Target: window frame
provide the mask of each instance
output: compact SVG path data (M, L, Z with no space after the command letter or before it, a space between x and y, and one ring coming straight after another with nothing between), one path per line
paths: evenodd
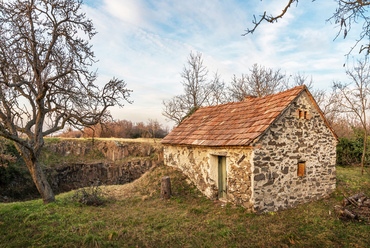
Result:
M302 177L304 177L306 174L306 161L299 161L298 164L297 172L297 176Z

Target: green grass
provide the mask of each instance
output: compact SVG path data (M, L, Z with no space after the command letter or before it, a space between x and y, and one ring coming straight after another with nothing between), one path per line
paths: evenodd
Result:
M370 180L369 167L365 167L364 170L364 175L361 175L361 168L359 167L343 167L337 166L337 179L338 189L339 189L348 196L356 193L360 191L364 192L364 193L370 197Z
M333 206L343 198L342 193L350 193L359 190L369 193L370 177L365 175L361 177L359 168L346 168L338 167L338 189L331 197L280 212L258 215L240 207L228 204L223 207L218 203L209 200L202 196L192 184L188 184L182 174L170 168L160 167L151 171L140 179L130 184L118 186L110 186L105 189L117 199L109 201L106 205L98 207L86 206L72 202L68 199L74 192L58 195L55 203L43 205L41 200L4 204L0 204L0 247L291 247L370 247L370 226L357 222L343 222L334 215ZM159 195L160 178L166 175L170 175L174 197L169 200L160 200Z

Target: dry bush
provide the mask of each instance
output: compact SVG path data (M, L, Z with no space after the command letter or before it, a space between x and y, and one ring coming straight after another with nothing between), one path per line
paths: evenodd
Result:
M162 126L158 121L154 120L149 120L147 124L143 122L139 122L135 123L131 121L123 120L118 120L120 121L107 122L83 129L83 136L86 138L96 137L97 138L109 138L113 137L118 138L162 138L166 136L169 132L168 128Z
M99 206L103 205L108 201L105 197L107 194L103 192L103 191L99 185L95 184L91 186L86 188L81 188L75 191L75 193L69 198L74 202L78 202L85 205L92 206Z
M67 130L67 131L59 135L59 137L68 138L78 138L82 137L82 132L80 131Z

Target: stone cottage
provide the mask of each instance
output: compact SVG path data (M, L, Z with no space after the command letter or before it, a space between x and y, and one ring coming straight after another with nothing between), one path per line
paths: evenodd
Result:
M306 86L299 86L289 90L260 98L249 97L240 102L232 102L216 106L202 107L186 119L161 141L164 146L164 160L166 165L181 169L207 197L234 203L259 212L276 211L321 198L334 191L336 183L336 151L337 137L322 113Z

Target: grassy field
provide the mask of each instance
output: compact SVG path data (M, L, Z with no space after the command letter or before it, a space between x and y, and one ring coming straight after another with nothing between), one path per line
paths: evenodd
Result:
M370 226L362 222L343 222L334 215L333 207L343 198L343 194L348 195L361 190L370 196L370 175L361 176L359 168L337 168L338 174L337 190L328 198L283 211L259 215L249 212L242 208L211 201L202 196L196 189L182 174L170 168L156 167L141 178L130 184L118 186L109 186L104 189L108 194L109 201L104 206L96 207L83 205L70 200L71 192L57 196L57 203L43 205L41 200L3 204L0 204L0 247L7 247L291 247L370 247ZM169 200L159 200L160 178L165 175L170 175L174 197Z

